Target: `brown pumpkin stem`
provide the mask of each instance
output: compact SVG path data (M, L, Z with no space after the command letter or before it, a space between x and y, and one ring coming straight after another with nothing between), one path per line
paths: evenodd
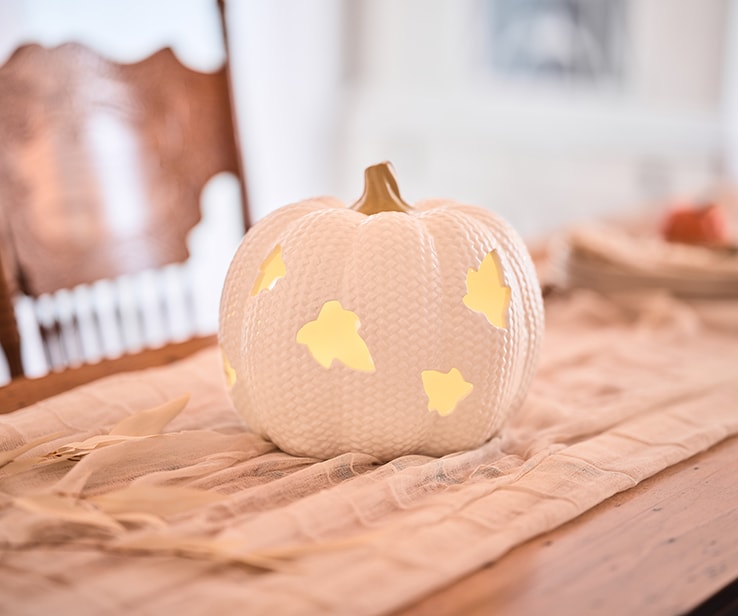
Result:
M383 212L398 212L409 213L413 208L401 198L395 174L391 163L383 162L369 167L365 171L365 185L363 194L357 202L350 208L366 215L371 215Z

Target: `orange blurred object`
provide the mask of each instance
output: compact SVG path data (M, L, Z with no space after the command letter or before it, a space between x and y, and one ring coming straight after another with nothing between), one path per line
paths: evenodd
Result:
M708 204L701 206L677 206L670 210L664 218L661 231L663 238L670 242L709 246L724 246L732 243L730 227L725 210L717 204Z

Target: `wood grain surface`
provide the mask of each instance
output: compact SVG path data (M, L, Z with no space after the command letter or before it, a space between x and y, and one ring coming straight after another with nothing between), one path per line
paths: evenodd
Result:
M738 578L738 437L734 437L713 448L662 472L627 491L614 496L562 527L517 547L500 560L401 611L402 616L443 616L461 614L476 616L483 614L569 616L579 614L682 614L693 609ZM723 613L719 606L712 606L708 613Z

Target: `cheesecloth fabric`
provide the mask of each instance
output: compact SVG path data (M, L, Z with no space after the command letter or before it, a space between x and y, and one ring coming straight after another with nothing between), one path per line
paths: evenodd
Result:
M249 432L232 408L225 390L218 349L210 349L172 366L109 377L0 418L0 614L179 614L378 614L397 609L496 559L521 542L563 524L612 495L738 432L738 303L727 301L683 303L664 294L642 292L607 299L583 290L549 300L542 362L523 408L492 441L477 449L439 458L407 456L382 464L367 455L347 454L325 461L288 456ZM181 413L171 406L141 413L189 392L192 398Z

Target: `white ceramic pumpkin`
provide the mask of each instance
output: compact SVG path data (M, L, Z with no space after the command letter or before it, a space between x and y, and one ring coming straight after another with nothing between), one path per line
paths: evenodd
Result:
M232 400L250 428L289 453L324 458L354 451L371 454L384 461L411 452L436 456L476 447L490 439L523 401L535 370L543 329L543 311L538 279L525 245L509 225L488 210L441 200L422 202L411 208L401 201L390 166L382 164L367 169L367 188L362 198L352 209L331 198L313 199L278 209L251 228L238 248L227 275L222 296L219 334Z

